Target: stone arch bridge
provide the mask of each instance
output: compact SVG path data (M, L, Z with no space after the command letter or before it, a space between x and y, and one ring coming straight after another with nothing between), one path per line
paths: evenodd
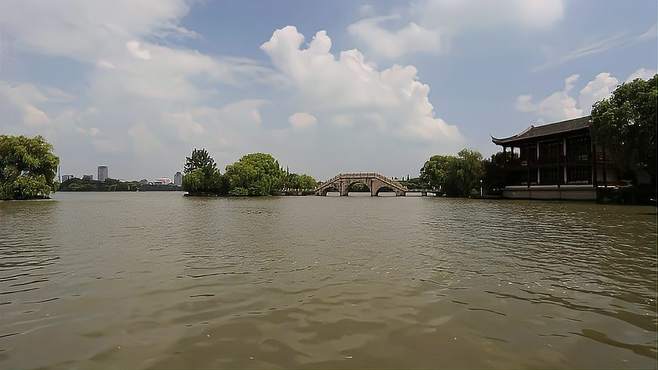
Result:
M350 186L356 183L360 183L366 185L370 190L371 196L376 196L382 191L390 191L395 192L396 196L405 196L408 189L396 181L377 173L343 173L335 176L331 179L323 183L314 190L316 195L326 196L329 191L339 192L341 196L347 196Z

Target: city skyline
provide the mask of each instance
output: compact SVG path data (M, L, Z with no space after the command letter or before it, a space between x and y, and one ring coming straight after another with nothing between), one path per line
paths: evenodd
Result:
M132 1L122 0L111 3L70 0L60 3L6 0L0 3L0 102L0 131L7 134L44 135L53 145L68 173L83 173L103 162L111 165L116 178L153 178L181 167L193 148L206 148L222 170L248 152L268 152L293 171L325 179L341 171L373 171L392 176L414 176L432 154L453 154L465 147L478 150L487 156L497 151L489 136L505 137L533 125L588 115L592 103L607 96L618 84L636 77L646 78L657 71L656 1L640 0L634 2L549 0L539 1L504 0L492 5L472 1L420 0L405 3L392 1L239 3L174 0L149 0L136 9Z
M109 176L109 165L98 165L97 168L97 175L95 179L99 181L104 181L104 179L110 179L125 181L138 181L151 179L154 180L169 179L172 183L176 182L172 179L175 179L177 175L181 174L181 183L176 186L182 185L182 171L176 171L172 177L167 177L159 175L153 176L154 177L137 176L137 178L121 178ZM65 181L72 178L76 178L81 179L86 176L90 176L94 178L94 174L90 175L87 171L84 170L78 174L74 172L69 172L62 170L61 166L59 166L58 171L58 176L61 182ZM101 174L101 168L105 168L105 174L103 180Z

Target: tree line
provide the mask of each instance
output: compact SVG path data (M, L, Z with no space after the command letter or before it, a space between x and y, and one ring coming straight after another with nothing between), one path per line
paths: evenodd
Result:
M497 153L488 158L484 158L480 152L469 149L463 149L455 155L434 155L428 159L420 170L420 176L415 178L408 178L400 181L400 183L410 189L418 189L431 190L443 195L451 197L464 197L479 196L481 190L484 195L500 195L505 184L505 174L503 153Z
M172 184L146 184L136 181L124 181L108 178L103 181L87 179L73 178L62 182L57 189L57 191L68 192L88 192L92 191L96 192L147 191L179 191L181 188Z
M191 195L240 196L258 196L273 195L283 193L302 193L312 191L317 185L317 181L309 175L292 173L280 167L279 163L272 155L264 153L253 153L245 155L236 162L226 167L225 173L221 174L214 160L205 149L194 149L190 157L186 157L186 162L184 168L183 189Z

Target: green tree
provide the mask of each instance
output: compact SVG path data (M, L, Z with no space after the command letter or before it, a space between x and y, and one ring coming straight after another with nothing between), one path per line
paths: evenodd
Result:
M285 173L284 178L283 189L287 190L302 191L314 190L317 186L317 180L310 176L305 174L300 175L295 173Z
M434 155L424 164L420 171L420 180L428 184L433 188L439 190L445 190L444 188L447 182L448 174L449 169L454 165L452 164L456 159L454 156Z
M297 189L304 191L314 190L317 186L318 183L316 179L309 175L303 174L299 176L299 188Z
M467 149L462 149L455 158L455 156L436 155L431 157L424 165L421 171L420 180L429 184L432 188L440 190L449 196L468 196L475 190L479 188L481 180L484 174L484 169L482 161L482 156L479 152Z
M206 149L198 149L194 148L192 152L191 156L186 158L186 162L184 166L184 173L187 174L191 172L196 169L205 169L206 171L216 169L216 165L214 160L208 153Z
M41 136L30 138L23 136L0 135L0 199L25 199L44 198L48 197L51 191L55 191L55 179L59 158L52 153L53 147Z
M483 158L482 154L476 151L467 149L463 149L458 153L457 184L457 188L462 196L468 196L473 192L480 188L480 182L484 175Z
M485 159L483 162L483 169L484 173L483 178L483 185L486 190L487 194L502 194L502 190L505 185L505 155L503 152L499 152L492 155L490 159Z
M283 189L288 190L298 190L299 188L299 183L300 179L298 174L294 173L285 173L283 177Z
M238 161L226 167L225 175L228 180L229 188L229 194L234 195L244 195L255 196L270 195L275 193L283 188L285 183L285 172L279 167L279 163L270 154L260 153L252 153L244 156Z
M401 184L409 189L429 189L430 185L426 180L419 177L413 178L409 177L408 175L406 180L401 180L400 182Z
M640 79L621 84L612 94L612 96L594 104L591 114L595 141L598 146L605 148L607 154L616 164L620 173L631 178L636 185L639 177L643 172L649 175L654 191L656 183L656 132L658 89L658 75L655 75L647 81Z
M186 158L186 162L184 168L184 175L182 185L183 189L192 195L225 195L228 191L228 184L226 179L217 168L214 160L205 149L194 149L191 156Z

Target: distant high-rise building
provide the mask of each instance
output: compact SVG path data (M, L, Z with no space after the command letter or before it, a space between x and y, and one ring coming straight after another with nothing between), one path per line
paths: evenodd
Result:
M182 179L183 177L181 172L176 172L174 176L174 185L177 186L182 186Z
M170 178L166 178L165 177L161 178L158 178L153 181L152 184L157 185L168 185L172 184L172 180Z
M104 182L108 177L108 167L106 166L98 166L98 181Z
M61 178L62 182L64 182L75 177L74 175L62 175Z

